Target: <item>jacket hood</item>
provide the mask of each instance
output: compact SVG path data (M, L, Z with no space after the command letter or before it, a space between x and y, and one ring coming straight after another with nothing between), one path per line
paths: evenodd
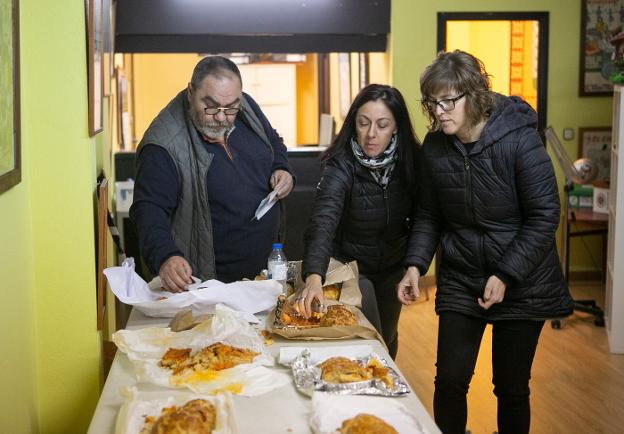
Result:
M484 147L496 142L506 135L516 130L527 126L533 128L537 128L537 114L531 106L520 98L516 96L509 97L497 94L494 108L487 121L481 136L481 141Z

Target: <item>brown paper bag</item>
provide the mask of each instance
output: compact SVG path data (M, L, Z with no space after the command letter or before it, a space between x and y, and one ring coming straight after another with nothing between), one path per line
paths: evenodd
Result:
M360 307L362 298L358 282L359 276L358 267L356 261L352 261L346 264L331 258L326 274L324 286L331 285L336 285L341 286L339 301L344 304ZM296 279L294 283L296 292L300 290L305 286L305 282L301 278L301 261L294 261Z
M191 329L204 321L209 319L214 315L205 315L193 316L191 309L180 311L173 317L169 324L171 331L177 332Z

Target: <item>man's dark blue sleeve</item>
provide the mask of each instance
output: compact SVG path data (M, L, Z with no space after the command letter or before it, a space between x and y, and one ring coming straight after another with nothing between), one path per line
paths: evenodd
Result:
M137 163L137 173L135 182L133 203L130 209L130 216L137 229L141 254L153 275L157 275L163 262L170 257L176 255L183 256L175 244L171 234L170 217L177 205L178 193L178 179L176 167L171 157L165 149L155 145L147 145L141 151Z
M290 172L294 179L294 174L288 161L287 150L282 138L278 133L271 125L259 106L247 93L245 95L254 112L260 121L273 149L274 158L272 168L272 173L276 170L284 170Z

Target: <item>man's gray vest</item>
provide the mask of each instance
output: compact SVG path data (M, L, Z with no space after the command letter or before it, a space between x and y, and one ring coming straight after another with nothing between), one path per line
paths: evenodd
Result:
M215 258L212 240L212 225L207 190L207 174L213 158L188 115L189 106L186 89L178 94L157 116L149 126L137 148L137 162L144 145L158 145L167 151L175 163L180 191L176 208L170 217L171 233L175 243L192 267L193 275L205 280L216 278ZM272 153L273 149L259 119L243 93L241 100L241 111L238 115L245 124L260 137Z

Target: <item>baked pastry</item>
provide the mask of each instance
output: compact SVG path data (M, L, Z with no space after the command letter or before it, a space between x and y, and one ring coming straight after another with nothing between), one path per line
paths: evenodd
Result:
M248 349L234 347L221 342L217 342L204 348L190 357L190 348L183 349L169 348L160 360L160 366L171 369L174 374L178 374L186 369L192 369L196 371L211 370L217 371L227 369L242 364L251 362L259 353Z
M367 369L356 361L345 357L333 357L322 362L319 366L321 369L321 379L326 382L335 384L365 381L372 379L372 373Z
M276 316L281 324L302 328L317 327L328 327L340 325L357 325L357 318L354 313L349 310L346 306L340 304L328 306L325 314L314 310L310 318L306 318L298 311L297 307L289 303L284 296L280 296L277 303Z
M375 358L371 358L365 367L357 361L344 357L332 357L319 364L321 371L321 379L328 383L338 384L365 381L376 379L382 381L388 388L393 389L394 385L393 379L388 368L384 366Z
M381 364L377 359L371 358L367 364L367 368L372 374L373 378L377 379L381 381L390 389L394 389L395 385L392 377L391 377L389 369Z
M187 364L190 360L191 348L185 348L181 349L177 348L169 348L162 357L160 362L160 366L165 367L171 369L175 372L182 370Z
M340 288L335 284L330 284L332 285L323 286L322 288L323 292L323 296L325 299L332 300L339 300L340 296Z
M215 343L202 349L192 357L190 364L196 370L213 370L217 371L231 368L240 364L249 363L260 353L250 350L231 346L220 342Z
M158 419L149 416L145 418L145 424L140 434L211 434L216 424L216 411L213 405L209 402L203 399L195 399L188 402L181 407L172 406L163 409Z
M390 425L378 417L366 413L362 413L350 419L344 420L339 431L340 434L398 434L398 432Z
M338 304L328 306L326 314L321 318L320 322L320 326L324 327L328 327L340 325L357 325L357 319L354 313L349 310L348 308L343 305Z
M300 314L296 308L287 301L285 296L282 295L278 297L278 307L276 310L276 314L278 317L281 324L303 328L310 327L319 327L321 316L321 312L313 312L311 318L306 318L301 314Z

